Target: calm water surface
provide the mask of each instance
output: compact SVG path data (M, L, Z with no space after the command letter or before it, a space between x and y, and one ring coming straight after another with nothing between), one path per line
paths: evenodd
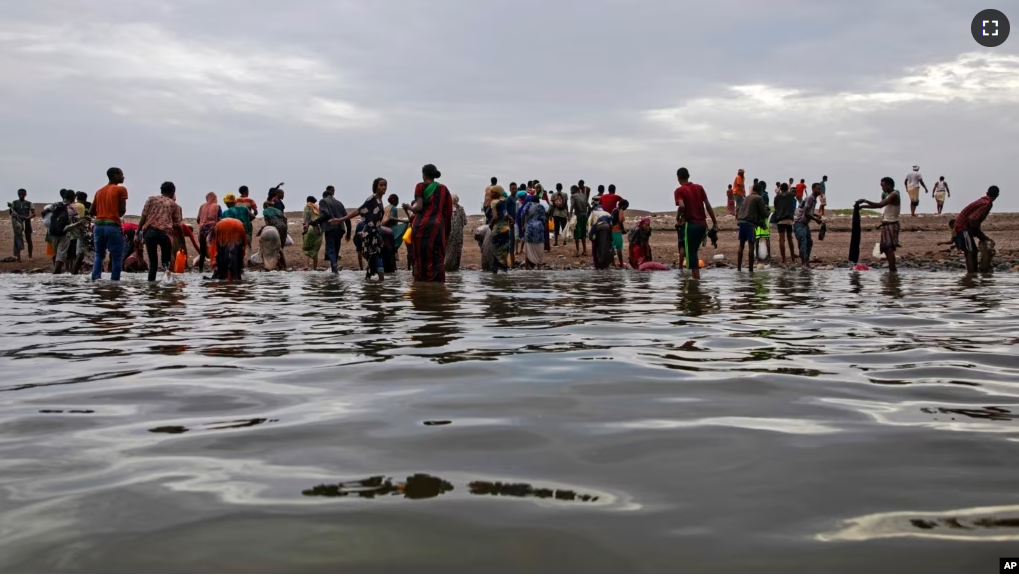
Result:
M137 275L117 286L66 278L3 276L0 284L0 570L105 571L583 570L590 571L994 571L999 556L1019 556L1019 275L964 280L957 274L770 271L754 276L712 271L700 285L683 282L678 274L521 273L507 277L464 273L443 286L414 285L405 275L366 285L359 274L253 274L241 285L209 285L190 275L177 285L149 286Z

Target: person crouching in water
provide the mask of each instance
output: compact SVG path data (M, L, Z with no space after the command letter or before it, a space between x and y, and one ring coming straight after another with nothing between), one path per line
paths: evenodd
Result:
M628 235L629 245L629 264L634 270L639 270L641 265L652 260L651 246L649 240L651 233L651 220L649 216L644 216L639 221L637 226L629 231Z
M237 205L236 197L232 194L227 194L224 198L224 203L227 207L221 219L214 228L214 238L211 244L214 248L210 256L215 263L214 279L224 281L237 282L241 281L245 257L245 251L248 237L244 222L250 215L249 208Z

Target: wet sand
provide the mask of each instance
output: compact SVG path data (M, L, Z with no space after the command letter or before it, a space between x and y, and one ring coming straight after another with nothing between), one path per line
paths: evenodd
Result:
M965 267L959 251L938 245L951 239L948 221L956 215L941 215L902 216L901 247L898 253L900 266L939 269L955 269ZM1019 213L991 214L982 229L996 242L997 254L994 262L1000 271L1014 270L1019 264ZM817 240L817 226L814 227L813 261L819 267L834 266L847 261L850 237L851 216L829 216L825 241ZM709 266L735 266L738 247L735 218L729 216L719 217L719 241L717 249L709 245L700 249L700 257ZM653 234L651 238L654 260L677 267L680 265L672 214L653 214L652 219ZM45 254L44 233L39 219L34 222L35 259L30 262L23 252L23 263L0 263L0 272L38 273L51 271L51 264ZM561 238L560 244L546 254L546 267L553 269L586 269L591 267L590 256L575 257L574 241ZM863 233L861 245L861 261L869 265L880 267L885 260L872 257L871 252L880 237L880 216L870 216L863 219ZM470 216L465 229L461 267L466 270L481 269L480 250L473 238L473 232L483 221L481 216ZM285 248L285 256L289 267L297 270L308 269L309 261L301 252L301 219L291 216L289 229L296 245ZM13 232L5 217L0 223L0 258L13 255ZM341 266L345 269L357 269L358 263L353 244L344 242L341 251ZM772 228L772 251L778 261L778 235ZM406 268L406 248L400 248L400 268ZM320 252L319 269L326 268L323 248ZM630 217L627 226L634 226L638 218ZM256 233L263 223L259 218L255 223ZM189 246L189 261L197 254ZM716 263L713 256L722 254L724 259ZM126 220L137 222L137 217L128 216Z

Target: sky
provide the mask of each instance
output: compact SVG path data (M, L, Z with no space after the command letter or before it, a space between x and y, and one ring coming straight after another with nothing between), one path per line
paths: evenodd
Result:
M671 209L677 167L685 166L719 206L738 168L769 182L828 177L828 205L849 208L857 198L880 196L879 178L891 175L900 186L911 166L918 163L929 187L943 174L954 192L946 210L957 211L995 184L1003 189L996 210L1019 211L1019 194L1007 181L1019 142L1019 36L995 48L983 48L972 39L969 23L985 4L966 0L857 0L846 2L779 0L287 0L35 0L0 3L0 132L0 186L7 197L24 187L35 202L54 201L61 187L92 192L104 185L108 166L124 169L133 214L165 179L175 182L185 214L192 217L209 190L222 196L246 184L260 201L271 186L285 181L289 209L332 184L347 207L360 205L376 176L385 177L402 201L411 196L422 165L433 162L469 212L478 212L490 176L507 183L538 178L547 187L584 180L590 185L614 183L635 209ZM928 195L919 211L935 209Z

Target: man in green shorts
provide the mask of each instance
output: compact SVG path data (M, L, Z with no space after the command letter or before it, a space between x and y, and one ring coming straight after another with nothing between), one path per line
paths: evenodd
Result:
M707 224L707 219L709 215L712 223L711 229L717 229L717 220L703 187L689 181L690 175L686 168L678 168L677 175L680 186L674 191L674 197L677 208L677 219L681 219L686 224L680 229L688 263L693 279L700 279L698 250L708 231Z
M587 254L587 241L589 209L590 211L589 200L584 190L575 185L571 187L571 203L570 212L572 216L576 218L576 223L574 229L574 237L577 257ZM581 253L581 246L583 246L583 253Z

